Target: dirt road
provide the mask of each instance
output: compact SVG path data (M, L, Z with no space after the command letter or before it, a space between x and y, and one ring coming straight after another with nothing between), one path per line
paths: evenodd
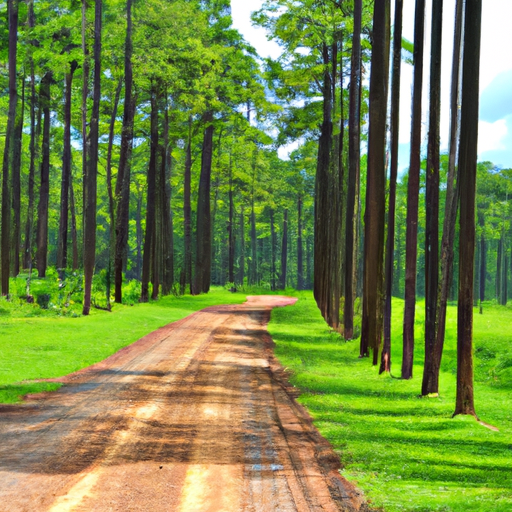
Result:
M266 325L272 307L290 304L294 300L281 297L249 297L245 305L208 308L158 330L92 368L67 377L62 390L44 397L35 397L22 405L0 407L0 510L7 512L124 511L228 512L349 511L365 509L359 492L338 476L336 458L328 445L312 426L305 412L292 399L282 371L274 359Z

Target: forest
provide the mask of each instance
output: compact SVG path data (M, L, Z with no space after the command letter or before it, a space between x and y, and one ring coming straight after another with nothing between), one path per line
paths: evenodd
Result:
M251 18L281 48L279 58L262 58L233 25L230 0L0 0L0 153L2 157L0 205L0 321L12 312L14 320L49 314L66 320L90 322L91 332L103 321L94 315L119 313L125 324L113 323L126 343L94 347L96 333L84 335L83 349L99 352L51 375L16 376L12 382L59 376L94 363L163 324L164 306L194 299L203 307L215 305L215 292L231 304L242 300L240 293L302 296L304 314L279 312L275 315L291 329L300 326L317 345L298 350L279 326L274 327L280 357L292 371L317 417L330 416L314 400L333 391L322 360L319 376L301 381L301 373L330 342L344 359L348 347L358 346L345 366L359 362L388 380L370 381L383 403L403 385L421 397L444 400L442 361L455 384L450 416L466 416L497 432L478 418L473 387L489 385L488 404L509 386L512 364L506 338L497 343L484 337L483 317L494 334L508 313L512 288L512 170L477 159L482 0L455 0L453 32L443 34L443 1L415 0L414 40L403 38L403 0L265 0ZM401 119L401 81L405 67L413 71L410 117L410 148L407 169L399 169L399 127ZM449 127L441 125L441 46L448 36L452 41L449 113ZM153 307L159 321L138 317L124 306ZM448 152L440 151L442 129L449 131ZM497 492L507 511L505 483ZM312 309L303 293L312 293L316 307ZM474 345L474 325L484 344ZM430 401L419 405L428 417ZM30 338L29 332L19 324L21 337ZM453 510L449 508L410 508L414 510ZM7 361L10 348L1 348ZM293 148L285 158L282 148Z
M425 0L416 0L414 42L402 38L402 2L396 0L391 24L390 2L267 2L252 17L282 48L280 58L261 61L256 52L231 25L230 4L225 1L59 1L9 0L1 9L0 98L2 171L1 220L1 294L12 298L10 278L24 276L27 290L17 294L24 301L46 304L48 295L32 296L31 282L55 272L62 286L84 294L79 300L84 316L94 307L110 309L123 301L123 285L132 281L142 303L168 294L207 293L211 284L239 288L255 285L270 289L312 289L325 321L347 339L361 338L360 355L389 373L391 297L405 297L402 378L411 378L416 299L425 299L426 362L421 394L436 394L448 303L458 300L462 389L471 390L471 331L473 306L489 300L506 305L511 271L509 195L512 171L476 159L478 85L481 9L479 2L456 2L450 112L449 154L439 154L442 2L433 2L431 50L424 48ZM398 136L401 67L414 66L409 171L398 174ZM428 133L422 133L422 90L424 67L429 68ZM474 414L471 396L460 396L456 411ZM279 157L278 148L294 141L297 146L286 160Z

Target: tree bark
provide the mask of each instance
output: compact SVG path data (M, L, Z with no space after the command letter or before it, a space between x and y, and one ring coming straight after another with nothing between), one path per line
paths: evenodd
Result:
M85 184L84 225L84 292L83 315L88 315L90 311L93 273L94 275L96 244L97 185L99 124L101 91L101 47L102 25L102 0L96 0L95 7L94 65L93 105L90 125L89 144L90 151L87 158L87 172Z
M25 226L25 236L24 245L23 266L31 272L32 266L32 252L34 213L34 193L35 171L38 153L38 141L40 129L40 109L38 110L39 114L39 121L36 129L36 105L37 99L36 92L34 63L32 54L33 50L31 47L28 52L30 72L30 138L29 148L30 158L28 180L28 188L27 193L28 199L27 214ZM29 29L35 28L34 0L29 0L28 7L28 25Z
M230 152L229 161L229 189L228 196L229 202L228 225L227 232L228 230L228 282L234 284L235 280L234 273L235 245L234 234L234 213L233 190L233 176L232 155Z
M14 131L14 149L12 173L12 207L13 213L12 238L12 258L11 262L12 268L12 274L15 278L20 272L21 229L21 168L22 146L22 139L24 119L25 99L25 78L23 75L22 80L21 103L17 109Z
M299 194L297 200L297 213L298 217L297 232L297 290L305 290L304 274L303 251L303 211L302 213L303 205L303 201L302 196L303 195Z
M50 86L52 79L52 72L48 70L42 79L40 89L40 105L43 112L42 160L41 163L38 211L37 230L37 242L36 263L39 277L44 278L46 274L48 245L48 219L49 197L50 146Z
M242 205L240 215L240 242L239 246L240 250L239 271L239 276L238 278L240 286L244 286L245 272L245 224L244 205Z
M450 126L449 158L445 210L441 248L441 281L439 295L435 358L435 366L440 368L444 343L446 324L446 315L448 298L453 278L454 247L456 227L456 220L459 201L459 187L455 183L457 171L455 166L458 146L457 140L460 116L459 109L460 65L463 8L463 0L457 0L455 10L454 46L452 67L451 100L450 111L451 115Z
M211 181L211 173L213 150L213 134L214 130L213 121L213 112L209 111L204 115L205 129L202 150L201 171L199 183L196 234L196 254L194 287L193 294L206 293L209 291L211 276L211 203L210 199Z
M288 210L287 208L284 210L283 225L282 243L281 250L281 264L280 283L280 287L283 291L286 288L287 278L288 248Z
M373 349L373 365L378 364L379 349L381 344L383 324L383 291L384 277L383 273L385 214L385 190L386 186L385 163L386 123L389 64L389 51L390 9L389 0L376 0L374 10L372 60L370 83L370 112L369 127L367 184L365 218L364 279L362 330L361 343L362 347L361 356L366 355L363 348Z
M439 260L439 189L440 177L439 172L440 116L441 100L440 96L441 84L441 52L443 8L443 0L438 0L433 3L432 16L431 60L430 77L430 100L428 146L426 185L426 223L425 246L425 293L425 358L422 387L422 396L439 393L439 369L436 363L437 328L438 314Z
M126 0L127 26L125 44L125 69L124 78L125 90L123 120L119 165L115 192L117 203L117 211L115 229L116 233L114 271L115 291L115 303L122 303L123 265L126 258L128 239L130 188L131 162L133 133L133 125L135 109L135 104L132 93L133 80L132 59L133 48L132 43L132 0Z
M349 97L349 166L348 173L345 242L346 251L345 266L345 285L344 294L345 298L344 309L344 336L347 341L353 338L354 314L354 299L353 278L355 265L354 260L355 223L356 207L356 185L360 171L360 106L361 58L362 0L354 0L354 24L352 44L350 84Z
M403 342L402 379L410 379L413 375L414 337L414 328L416 297L418 213L419 187L420 183L421 119L421 96L423 80L424 26L425 0L416 0L414 39L414 64L412 120L411 129L411 147L407 202L406 237L405 301L404 309Z
M0 260L1 264L1 292L3 296L9 296L10 253L11 233L11 185L10 178L13 174L15 146L15 126L18 96L17 91L17 41L18 19L18 0L8 0L9 46L9 103L8 118L4 150L2 174L1 238L0 242L1 254Z
M154 242L155 220L156 173L158 142L158 118L157 95L154 84L152 85L151 92L151 116L150 157L147 175L146 224L143 251L141 293L140 302L149 302L149 285L151 274L152 248Z
M188 285L190 293L192 293L193 286L192 279L192 246L191 193L191 179L192 157L191 153L192 125L192 118L189 116L189 129L184 172L184 249L184 253L185 260L184 264L185 278L185 285Z
M401 55L403 8L403 0L395 0L395 10L392 67L391 106L391 159L389 189L388 226L385 262L385 297L384 320L384 340L381 360L380 373L391 371L391 323L392 303L395 233L396 189L398 165L399 131L400 90L401 74Z
M464 40L463 75L459 167L460 179L461 206L460 217L458 312L457 324L458 328L457 339L457 384L456 403L454 415L465 414L476 416L474 405L473 382L473 276L475 241L475 208L478 126L481 22L482 0L466 0Z
M163 245L162 258L162 295L167 295L171 292L174 279L174 252L173 229L173 221L171 205L172 190L171 187L171 153L169 137L169 122L168 105L165 106L163 141L161 169L161 176L162 188L161 192L162 198L162 241Z
M69 70L65 75L64 123L63 155L62 162L60 209L59 226L57 248L57 270L64 271L67 266L67 252L69 208L69 193L71 174L71 133L72 99L72 82L74 73L78 65L76 61L72 61Z

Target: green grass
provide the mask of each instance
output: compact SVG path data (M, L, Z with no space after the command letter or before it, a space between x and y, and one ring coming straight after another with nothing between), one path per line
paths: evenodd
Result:
M60 377L91 365L102 360L154 330L169 323L185 317L196 311L212 305L244 302L247 293L231 293L221 288L214 288L206 295L176 297L170 296L149 304L115 305L113 313L92 309L89 317L63 315L42 310L36 305L27 304L21 306L0 298L0 403L18 403L24 394L58 389L60 384L29 382L39 379Z
M456 307L450 307L446 346L443 358L439 398L419 398L422 377L423 351L422 304L418 304L414 377L410 382L379 375L368 359L358 360L359 341L343 342L337 333L330 332L320 315L310 292L301 292L299 302L294 306L274 310L270 327L279 360L292 372L292 383L304 391L299 401L307 407L323 435L330 441L342 460L344 477L357 483L374 506L386 511L503 512L512 510L512 309L486 304L483 315L475 314L475 399L477 412L482 421L500 428L497 433L479 424L471 417L452 417L455 401L456 347ZM401 333L403 301L394 300L392 367L393 377L399 377L401 364Z

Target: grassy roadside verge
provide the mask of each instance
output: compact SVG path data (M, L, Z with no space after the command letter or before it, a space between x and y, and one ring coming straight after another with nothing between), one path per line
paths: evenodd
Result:
M311 293L301 291L298 303L294 306L274 310L269 328L276 345L276 353L282 364L293 372L292 383L304 391L299 401L308 408L322 434L329 440L342 459L344 476L356 482L376 508L390 512L425 512L436 511L451 512L488 511L503 512L512 510L512 400L511 387L512 310L506 308L492 307L486 308L483 316L475 315L475 391L477 412L482 420L499 428L497 432L484 427L471 418L451 417L454 409L456 360L455 321L455 308L451 308L441 379L441 396L437 398L419 399L422 371L422 349L421 306L417 313L417 346L413 381L403 381L379 375L368 360L358 360L359 341L344 343L337 334L331 333L318 312ZM393 372L399 376L401 363L401 325L403 303L398 300L394 303Z
M0 316L0 403L17 403L24 394L58 389L61 384L51 383L24 382L39 379L60 377L91 365L102 360L154 330L162 326L185 317L196 311L212 305L240 303L245 301L246 293L231 293L221 288L213 288L211 292L205 295L176 297L170 296L149 304L116 305L112 313L92 309L90 317L44 316L24 318L14 313L8 314L8 309L0 307L3 312Z

